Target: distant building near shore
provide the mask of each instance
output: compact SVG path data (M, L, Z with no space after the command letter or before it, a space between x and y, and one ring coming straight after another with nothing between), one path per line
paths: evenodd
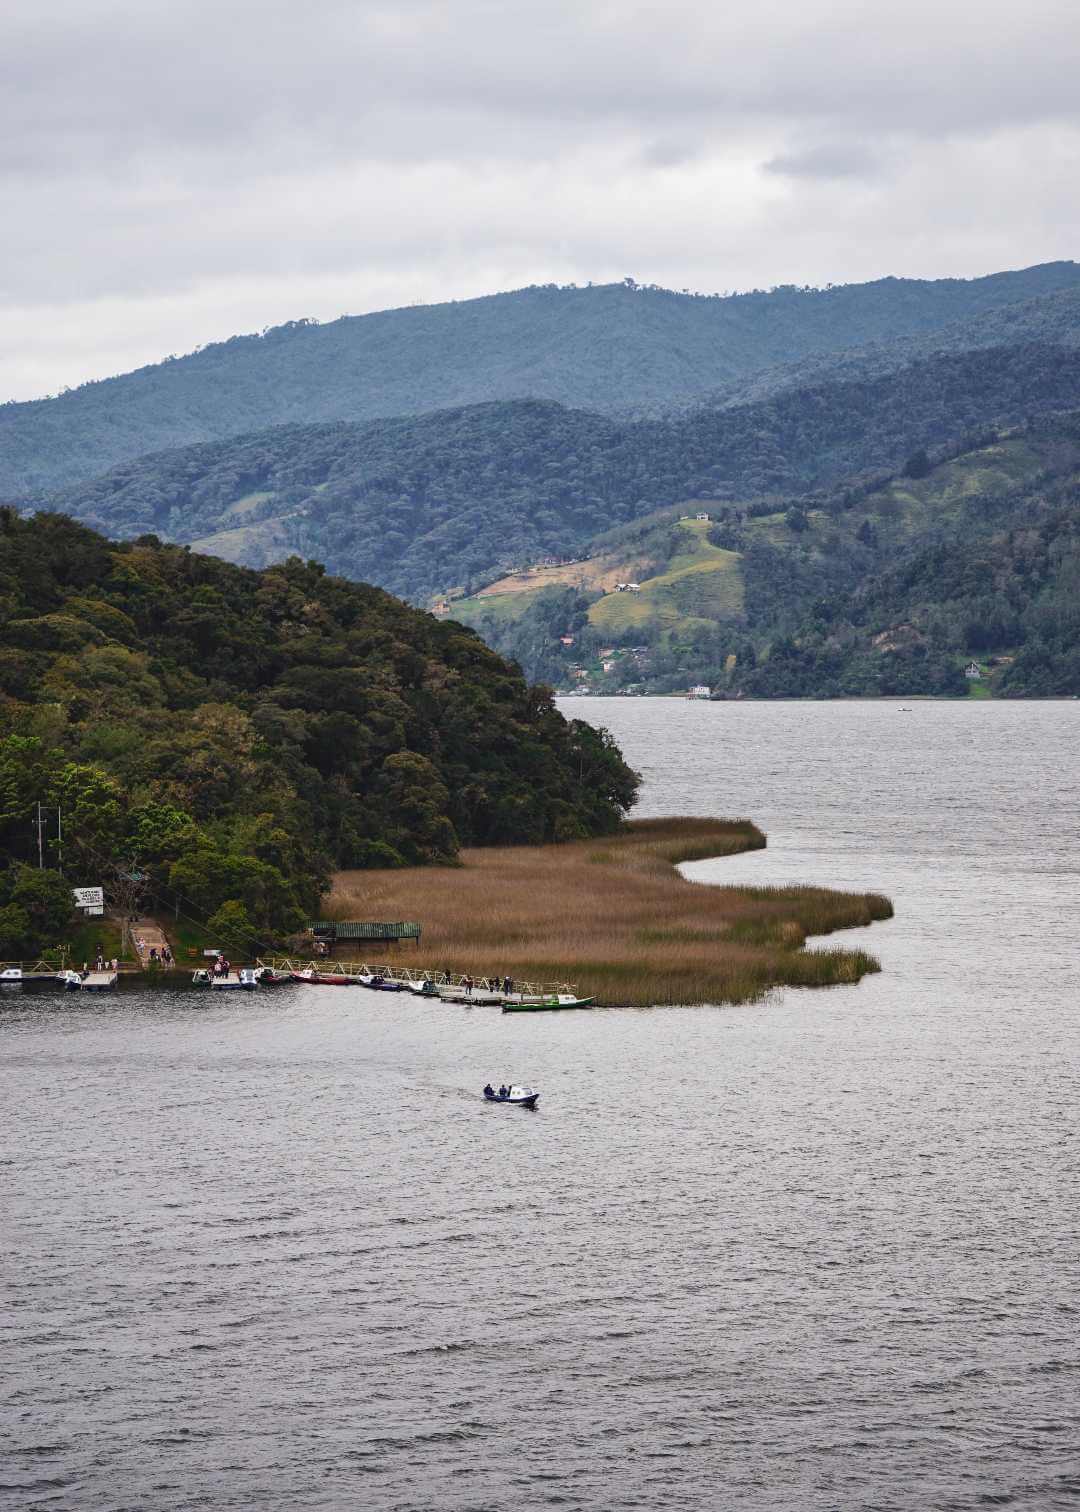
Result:
M711 689L709 685L697 685L690 688L687 693L687 698L692 699L708 700L711 696Z
M965 676L970 680L981 680L983 675L981 666L976 661L972 661L965 667Z

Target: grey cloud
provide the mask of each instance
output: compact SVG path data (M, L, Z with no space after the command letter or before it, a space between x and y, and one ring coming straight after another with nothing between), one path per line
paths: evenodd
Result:
M763 171L780 177L816 179L870 178L880 173L883 165L879 156L855 144L834 143L821 145L778 155L763 164Z
M57 385L86 376L93 336L109 326L108 368L126 348L145 361L147 330L176 352L234 328L230 309L267 313L249 326L304 313L326 316L424 296L437 299L546 278L635 277L708 289L906 273L973 273L1076 252L1080 228L1071 190L1080 161L1080 16L1071 0L984 0L754 0L721 7L690 0L643 4L621 0L166 0L6 0L0 12L0 313L15 333L0 338L0 392L29 393L50 370ZM19 337L38 318L57 322L33 366L20 362Z

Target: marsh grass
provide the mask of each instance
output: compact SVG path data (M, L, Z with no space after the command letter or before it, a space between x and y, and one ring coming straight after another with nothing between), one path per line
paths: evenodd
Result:
M460 866L338 873L325 909L328 918L418 920L424 925L421 949L403 944L393 958L405 964L488 976L509 974L521 980L572 981L582 994L608 1004L647 1005L750 1001L778 985L821 986L851 983L881 968L863 950L805 949L806 938L891 917L892 905L882 895L843 893L815 887L714 887L686 881L675 868L678 863L761 848L766 838L751 822L674 818L631 822L600 845L594 840L551 846L472 849L462 853Z

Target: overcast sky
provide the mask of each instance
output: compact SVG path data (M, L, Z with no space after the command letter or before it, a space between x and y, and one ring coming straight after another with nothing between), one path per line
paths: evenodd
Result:
M539 282L634 278L697 291L908 276L972 275L1080 254L1080 0L588 0L4 0L0 3L0 399L32 397L269 324L484 293Z

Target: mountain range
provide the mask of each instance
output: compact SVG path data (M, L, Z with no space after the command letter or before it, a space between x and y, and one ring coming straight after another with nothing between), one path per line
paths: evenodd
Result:
M796 386L881 371L924 355L1027 340L1075 340L1080 327L1080 264L1059 262L970 280L881 279L871 283L815 289L788 287L721 297L680 293L626 282L582 288L545 285L479 299L398 309L320 324L305 319L206 346L201 350L41 400L0 405L0 498L34 497L103 472L118 462L170 447L250 433L285 424L368 420L516 398L539 398L608 415L663 414L704 401L744 402Z
M0 486L20 508L66 513L116 537L156 536L254 567L298 554L422 604L457 599L460 613L535 676L553 676L550 647L581 610L524 597L499 613L469 596L544 559L598 558L621 529L647 536L690 500L712 515L710 540L671 539L650 564L675 578L640 600L627 632L656 651L654 686L692 669L700 678L720 653L715 627L744 636L740 649L724 651L727 685L752 694L792 690L763 671L773 645L809 644L807 613L814 597L845 596L845 624L892 593L873 584L940 542L948 512L908 511L898 532L852 505L907 478L983 451L990 439L1047 436L1080 406L1080 265L1059 263L967 281L883 279L871 284L704 297L625 283L583 288L544 286L478 300L274 328L40 402L0 406ZM695 594L711 575L699 551L729 553L741 585L701 613ZM670 656L686 639L674 601L688 604L693 657ZM808 687L856 692L859 681L814 677ZM953 692L962 642L952 638L947 690ZM664 611L649 622L641 605L663 601ZM1027 634L1039 617L1009 620Z

